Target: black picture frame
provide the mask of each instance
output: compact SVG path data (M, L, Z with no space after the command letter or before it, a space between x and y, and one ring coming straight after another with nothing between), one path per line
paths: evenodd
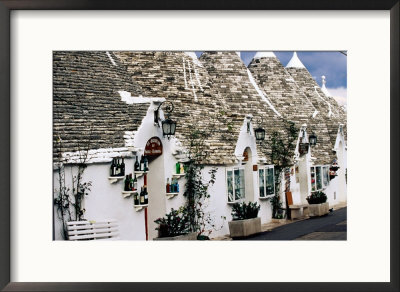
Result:
M399 107L399 0L385 0L381 1L367 0L343 0L327 1L304 0L300 1L288 0L261 1L253 0L232 0L228 1L220 0L183 1L177 0L164 1L160 0L151 1L99 0L0 0L0 126L1 132L0 147L1 151L0 160L1 171L0 186L0 288L6 291L153 291L285 291L399 291L399 198L395 183L399 156L399 115L397 111ZM374 10L390 10L390 121L391 125L390 134L390 157L391 161L390 172L391 183L390 188L390 218L391 222L390 231L390 282L386 283L351 282L341 283L282 283L161 283L32 283L10 282L10 235L10 156L13 152L10 148L10 18L11 10L108 10L131 9L135 10L148 9L166 10L201 9L224 10Z

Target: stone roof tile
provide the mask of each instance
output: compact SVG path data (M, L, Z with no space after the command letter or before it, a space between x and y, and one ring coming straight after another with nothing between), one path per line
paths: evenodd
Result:
M203 145L206 154L202 162L208 164L230 164L235 163L236 159L234 152L239 132L233 130L229 123L237 124L236 115L230 115L223 100L213 86L213 82L206 71L196 59L183 52L150 52L116 52L119 61L126 65L133 81L139 84L148 96L158 96L174 103L173 118L177 120L176 136L186 148L190 148L190 143L194 128L207 130L208 135L204 138Z
M250 79L248 71L246 67L238 55L234 52L205 52L201 55L200 60L207 70L212 79L214 88L218 91L225 104L227 105L230 112L236 112L238 116L238 121L233 126L235 127L234 131L239 132L246 115L251 114L253 117L253 125L257 125L254 128L260 125L266 130L266 141L274 131L280 132L282 136L286 136L283 130L284 126L282 118L277 115L266 100L262 98ZM260 157L265 157L268 163L272 163L269 159L270 149L268 143L262 143L262 146L259 142L257 149Z
M78 151L88 149L125 147L124 137L125 131L136 131L147 111L149 104L128 104L122 101L118 91L122 90L130 92L134 95L139 95L142 91L140 87L129 79L125 67L121 65L112 53L108 56L107 52L81 51L54 51L53 56L53 155L56 160L60 157L61 153ZM111 62L111 57L115 63Z
M326 164L331 163L333 157L332 145L324 119L322 115L316 114L317 109L309 99L304 94L290 75L276 57L271 56L267 57L254 58L250 63L248 67L259 84L268 95L274 105L283 116L294 122L298 129L304 124L308 125L308 133L314 132L318 138L318 142L316 146L312 148L312 154L316 159L315 163L320 164Z
M347 115L345 111L340 107L334 98L326 96L311 75L306 68L286 68L289 73L293 78L300 88L311 102L324 118L327 126L332 145L335 145L338 129L340 124L343 124L344 126L345 139L347 139Z

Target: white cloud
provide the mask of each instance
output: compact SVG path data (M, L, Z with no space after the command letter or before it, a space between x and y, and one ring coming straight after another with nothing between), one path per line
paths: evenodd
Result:
M339 104L346 107L347 105L347 88L343 87L340 87L336 88L327 88L329 92Z

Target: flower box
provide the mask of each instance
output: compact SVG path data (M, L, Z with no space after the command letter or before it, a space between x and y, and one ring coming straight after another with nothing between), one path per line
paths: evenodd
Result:
M187 233L189 234L182 235L171 237L160 237L154 238L152 239L156 241L165 240L197 240L197 232L193 232L191 233Z
M228 222L230 234L230 237L246 237L261 232L261 219L262 218L258 217L257 218L238 220Z
M323 203L317 204L309 204L309 216L312 217L322 216L328 214L329 212L329 203L327 202Z

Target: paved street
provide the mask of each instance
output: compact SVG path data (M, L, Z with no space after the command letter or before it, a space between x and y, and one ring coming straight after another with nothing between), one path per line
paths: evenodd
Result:
M247 240L347 240L347 207L334 211L325 216L308 219L277 227L270 231L263 232L254 236L244 239Z

